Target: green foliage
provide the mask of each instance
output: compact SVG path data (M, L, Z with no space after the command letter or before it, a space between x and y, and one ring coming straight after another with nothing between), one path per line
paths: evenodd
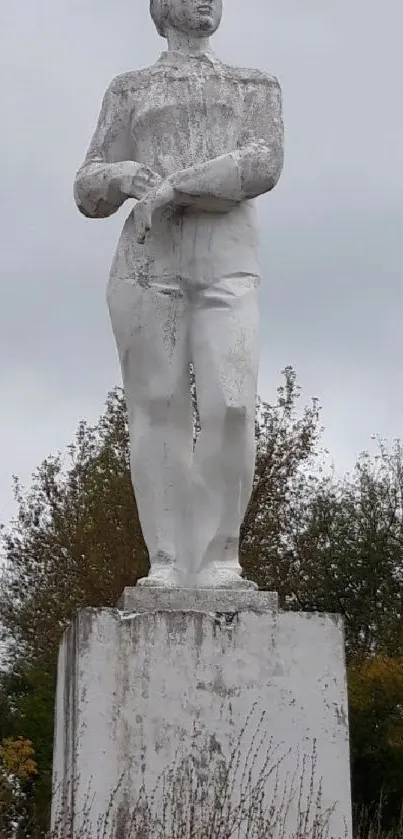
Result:
M402 803L403 781L403 658L375 657L369 660L352 663L349 669L349 686L350 720L353 733L352 744L352 762L353 792L355 801L363 804L371 817L381 807L383 824L389 827L395 825Z
M258 405L256 428L257 451L254 487L241 530L241 562L248 576L259 584L260 588L277 591L282 605L291 591L289 581L290 550L292 549L296 515L302 500L310 499L319 479L321 463L323 453L318 446L321 430L319 423L319 409L316 399L299 414L298 401L300 394L294 371L289 367L284 372L284 382L278 389L277 403L273 406L263 402ZM314 470L316 477L310 477L310 470Z
M14 829L14 823L18 818L21 812L27 813L29 809L33 783L38 773L34 750L31 741L21 737L15 738L9 737L2 740L0 744L0 831L11 834Z
M403 462L401 445L396 443L391 453L379 442L379 452L373 460L366 453L359 458L352 476L338 483L326 478L316 486L315 492L301 499L295 520L295 531L290 552L287 577L295 608L341 613L345 618L348 657L376 654L399 655L403 652L403 480Z
M16 484L16 493L19 509L17 520L4 535L6 570L3 576L0 616L8 640L11 636L18 653L24 656L25 665L54 657L61 633L79 606L115 605L125 585L134 585L138 577L148 572L148 561L133 497L128 464L128 434L123 396L118 390L108 397L105 413L95 427L80 424L75 443L69 448L66 459L60 456L46 459L36 473L30 490L25 494Z
M377 457L361 456L352 475L339 482L324 472L319 409L316 401L299 410L299 390L293 370L286 368L276 404L260 403L256 419L257 457L254 491L241 530L241 561L246 573L264 589L278 590L282 608L339 612L345 617L350 682L353 782L356 806L369 810L383 798L385 824L397 823L403 782L399 764L402 760L397 710L403 703L403 684L399 676L403 651L402 599L403 595L403 458L400 443L390 451L380 442ZM46 829L49 811L56 656L61 633L79 606L115 605L124 587L148 572L148 562L130 481L127 419L122 391L116 390L108 396L105 412L94 428L82 423L66 455L46 459L36 472L28 492L16 484L18 514L14 523L3 532L5 564L0 584L0 619L6 651L4 672L0 678L0 739L31 741L38 773L28 779L23 794L3 783L3 814L17 825L18 837L40 837Z
M25 837L27 832L40 835L45 832L48 822L48 813L52 782L53 728L55 686L54 669L47 664L39 665L19 672L16 666L13 671L3 675L0 688L0 707L8 707L8 714L0 726L0 734L17 739L21 737L27 742L35 744L35 754L36 768L35 777L31 777L29 785L25 789L25 801L16 801L15 808L20 817L20 835Z
M339 482L323 471L323 453L319 446L320 436L319 413L316 401L299 413L296 408L299 393L293 371L285 370L285 383L279 390L279 398L276 406L261 405L257 430L257 460L254 490L241 531L241 550L242 562L248 574L261 588L277 590L282 607L308 611L324 611L342 614L345 620L348 658L379 652L391 656L403 653L403 450L397 441L390 453L380 440L377 455L371 459L366 453L360 457L352 475Z

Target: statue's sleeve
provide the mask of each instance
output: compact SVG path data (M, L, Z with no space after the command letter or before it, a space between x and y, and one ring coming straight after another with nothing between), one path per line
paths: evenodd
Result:
M130 114L127 102L129 98L122 93L119 85L115 79L106 91L95 131L92 137L84 162L77 172L74 184L74 197L79 210L85 215L92 218L103 218L115 213L127 197L120 188L123 175L136 174L140 165L133 161L130 138Z
M236 154L240 174L242 198L252 198L269 191L275 187L282 172L284 156L284 133L281 90L278 80L273 77L263 76L255 93L252 85L246 104L244 137Z
M193 203L211 201L211 210L217 204L217 209L229 203L235 204L247 199L253 198L274 188L278 181L283 167L283 127L281 90L278 82L275 78L263 76L258 84L251 82L245 100L244 128L238 149L178 173L174 176L176 193L179 201L193 198Z

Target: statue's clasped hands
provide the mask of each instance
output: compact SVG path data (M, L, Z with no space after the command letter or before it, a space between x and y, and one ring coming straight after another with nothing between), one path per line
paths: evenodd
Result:
M137 243L144 243L147 233L151 230L153 214L156 210L171 206L184 207L197 203L198 195L209 199L209 187L211 192L211 202L209 212L226 212L243 199L239 171L233 155L229 154L210 160L207 176L202 166L195 165L172 174L164 179L146 166L138 164L136 170L122 176L122 189L127 196L136 198L138 202L133 210ZM266 157L269 150L266 140L253 138L242 150L245 163L253 171L262 166L260 159L262 152ZM220 196L219 187L221 183L225 185Z
M172 203L175 197L175 191L172 176L164 179L159 175L146 166L141 165L135 173L123 174L121 181L121 189L127 197L137 198L137 203L133 209L133 214L135 225L137 243L144 243L147 234L150 230L152 225L152 216L156 210Z
M157 210L174 203L175 191L169 178L166 179L160 179L159 183L152 187L136 205L133 210L133 215L135 223L137 243L144 243L147 233L151 230L153 213Z

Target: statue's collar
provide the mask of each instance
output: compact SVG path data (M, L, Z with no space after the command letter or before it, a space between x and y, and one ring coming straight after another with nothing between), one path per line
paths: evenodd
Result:
M163 51L157 63L161 63L179 66L193 62L205 62L214 66L220 63L218 59L213 52L205 52L190 54L181 52L177 50L171 50L169 51Z

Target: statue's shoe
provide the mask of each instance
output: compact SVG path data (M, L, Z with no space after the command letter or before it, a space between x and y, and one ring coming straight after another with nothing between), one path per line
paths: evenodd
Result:
M174 558L165 554L154 556L148 577L138 580L137 585L145 587L157 587L181 589L237 589L242 590L259 588L255 583L243 577L237 558L226 562L207 561L197 573L185 572L181 570Z
M158 565L155 569L151 568L148 577L145 577L138 580L137 585L147 587L181 588L185 587L183 575L174 565Z
M206 567L202 568L194 577L194 588L231 589L258 589L257 584L241 576L240 569L238 571L235 567L222 566L217 563L209 563Z

